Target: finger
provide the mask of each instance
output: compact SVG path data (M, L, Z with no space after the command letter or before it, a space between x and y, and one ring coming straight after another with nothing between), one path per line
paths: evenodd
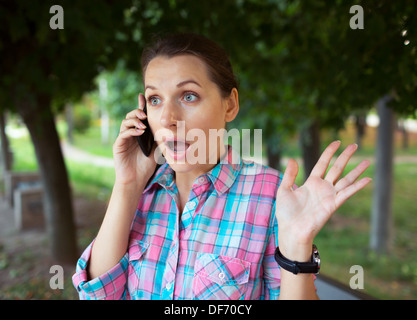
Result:
M142 129L146 129L146 125L144 125L141 121L136 118L131 118L133 119L125 119L123 120L121 125L120 132L133 128Z
M340 141L334 141L326 148L320 157L318 161L312 170L310 175L313 176L317 176L321 178L323 178L325 173L334 154L337 150L339 147L341 143Z
M372 179L368 177L366 177L343 189L339 192L337 193L335 201L336 209L337 209L347 200L352 196L365 187L368 183L372 181Z
M139 109L135 109L126 114L126 119L138 118L141 119L146 119L147 117L144 111Z
M288 163L287 167L284 173L283 178L281 182L280 187L293 190L292 189L292 188L295 183L299 168L297 163L294 159L290 159Z
M330 169L327 174L325 180L328 181L333 184L338 180L346 166L348 162L354 153L357 149L358 146L355 144L351 144L342 152Z
M338 192L349 186L355 182L361 174L363 174L365 171L370 165L370 161L368 160L364 160L359 164L343 178L338 181L335 186L336 193L337 192Z
M126 130L120 133L118 137L124 139L129 138L133 136L139 136L143 134L145 130L141 129L133 128Z
M138 106L140 110L143 110L146 104L146 100L143 94L140 93L138 96Z

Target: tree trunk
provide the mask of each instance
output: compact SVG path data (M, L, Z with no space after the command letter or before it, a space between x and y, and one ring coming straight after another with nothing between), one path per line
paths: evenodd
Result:
M395 115L392 109L387 107L387 104L391 99L390 95L386 95L377 102L377 109L380 121L378 129L376 152L376 162L373 197L371 220L371 225L370 248L380 254L388 252L391 235L392 218L391 215L391 205L393 181L393 155L394 143L395 121Z
M355 141L358 146L358 150L362 148L362 139L365 134L366 122L366 112L362 112L364 113L359 113L355 115L355 116L356 136Z
M304 181L308 178L313 168L317 162L320 156L320 136L319 123L317 119L315 119L308 128L301 132L300 139L304 164Z
M0 163L1 161L3 171L2 176L4 178L6 172L11 170L12 165L11 160L9 145L9 141L5 131L6 121L6 116L5 111L1 112L0 113L0 135L1 155L0 153L1 159Z
M35 150L38 164L42 179L44 190L44 198L45 218L50 241L51 243L52 257L58 261L64 263L75 263L78 254L77 251L71 192L68 177L60 144L59 138L51 109L44 106L49 106L51 101L47 98L38 98L37 105L43 107L38 107L24 103L19 103L18 110L29 131Z

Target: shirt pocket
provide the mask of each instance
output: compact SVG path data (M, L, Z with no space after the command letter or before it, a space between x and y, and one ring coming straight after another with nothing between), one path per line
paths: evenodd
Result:
M129 253L128 281L128 287L130 295L133 297L138 295L139 291L143 285L143 274L141 278L141 273L143 273L142 267L144 255L149 246L149 244L142 241L136 240L131 240L128 251Z
M235 300L244 299L247 288L250 270L250 262L235 258L220 255L204 253L199 253L196 259L194 271L193 285L192 286L194 299L201 300Z

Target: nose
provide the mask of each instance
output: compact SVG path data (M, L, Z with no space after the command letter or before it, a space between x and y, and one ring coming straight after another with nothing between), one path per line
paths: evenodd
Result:
M177 106L175 102L171 101L166 101L161 114L160 121L161 125L166 128L175 128L177 125L177 121L181 121L179 106Z

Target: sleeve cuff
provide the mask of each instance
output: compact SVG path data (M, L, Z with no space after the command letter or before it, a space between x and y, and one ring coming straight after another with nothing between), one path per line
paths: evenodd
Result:
M85 250L77 263L76 272L72 278L73 283L79 294L80 299L84 300L113 299L111 300L121 299L124 293L127 279L126 271L128 266L128 252L123 256L119 263L102 275L93 279L88 280L87 268L89 261L94 240Z

